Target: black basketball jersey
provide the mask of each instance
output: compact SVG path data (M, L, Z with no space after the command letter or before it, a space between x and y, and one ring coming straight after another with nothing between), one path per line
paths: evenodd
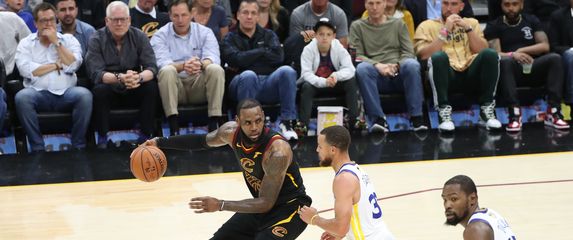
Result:
M259 139L254 145L247 147L243 144L244 140L251 141L244 134L239 127L236 130L233 138L232 147L237 158L242 168L244 179L253 197L259 197L259 192L264 174L262 163L265 152L275 140L285 140L280 134L269 128L265 127ZM298 165L294 159L293 159L287 170L282 186L274 206L281 205L301 196L306 196L305 189Z

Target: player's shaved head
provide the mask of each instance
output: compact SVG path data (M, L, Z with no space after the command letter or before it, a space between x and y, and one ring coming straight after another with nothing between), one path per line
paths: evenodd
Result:
M444 185L444 186L449 185L459 184L460 185L460 189L467 195L474 193L478 194L477 193L477 189L475 184L472 179L465 175L457 175L448 180Z

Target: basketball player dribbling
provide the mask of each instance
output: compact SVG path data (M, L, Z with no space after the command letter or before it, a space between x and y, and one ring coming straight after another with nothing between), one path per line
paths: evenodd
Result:
M374 187L365 171L361 170L359 166L354 162L350 160L348 149L351 141L350 134L347 129L341 126L332 126L322 130L318 138L318 142L317 153L318 151L321 166L331 166L336 173L333 183L333 189L335 201L334 207L335 219L326 219L319 216L315 208L304 206L299 212L302 220L311 225L316 225L326 231L321 236L322 240L340 239L344 237L350 240L366 239L367 240L391 240L395 238L389 231L382 219L382 211L377 201L377 197L374 191Z
M444 185L442 195L446 218L446 224L454 226L459 223L465 228L463 234L463 239L468 240L516 240L515 235L506 220L498 213L491 209L485 208L479 208L478 203L477 189L472 179L464 175L457 175L447 181Z
M147 140L145 144L158 146L160 148L187 150L199 149L203 147L214 147L228 145L232 148L242 168L243 176L253 198L237 201L223 200L211 197L200 197L192 198L189 204L191 209L196 209L195 213L201 213L221 211L231 211L236 212L227 222L223 224L211 239L223 240L260 239L296 239L304 230L307 226L296 213L303 206L309 206L313 200L306 194L297 162L293 159L292 151L288 142L278 133L264 126L265 117L260 103L253 99L245 99L238 104L237 109L236 121L231 121L224 124L218 129L205 135L185 135Z

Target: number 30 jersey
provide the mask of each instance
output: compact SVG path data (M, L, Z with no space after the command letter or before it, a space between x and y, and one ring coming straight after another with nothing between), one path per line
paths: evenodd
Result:
M351 173L356 176L360 183L360 198L358 202L353 205L352 215L350 222L350 229L346 235L346 238L350 240L393 240L394 238L386 226L382 219L382 211L378 203L376 194L373 185L370 181L368 174L364 171L360 169L356 163L345 163L339 170L336 175L346 172Z

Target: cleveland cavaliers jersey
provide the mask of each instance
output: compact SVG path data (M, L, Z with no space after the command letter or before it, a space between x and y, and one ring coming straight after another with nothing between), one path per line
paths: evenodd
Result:
M494 240L516 240L515 234L512 231L507 221L498 213L491 209L486 208L484 209L480 209L474 212L467 223L469 224L476 221L480 221L484 222L489 225L492 229L494 233Z
M353 205L352 213L349 232L346 234L346 238L350 240L390 240L394 239L393 235L390 233L382 219L382 211L378 203L376 193L367 173L360 169L356 163L345 163L339 170L336 175L346 172L351 173L357 177L360 183L360 198L358 202Z
M269 128L265 127L257 142L253 143L242 131L238 126L232 140L232 147L237 158L242 168L243 176L248 187L253 197L258 198L262 180L265 174L262 165L265 152L275 140L285 140L280 134ZM288 168L280 191L276 201L275 206L289 202L301 196L307 197L298 165L293 158ZM243 142L249 142L252 146L246 146Z

